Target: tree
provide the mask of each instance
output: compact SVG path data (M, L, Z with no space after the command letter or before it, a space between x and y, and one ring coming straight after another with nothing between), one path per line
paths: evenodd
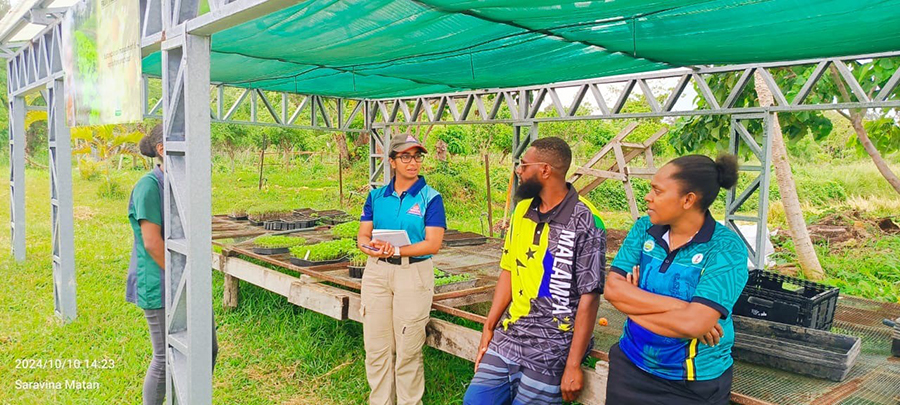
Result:
M772 137L772 156L776 174L776 178L781 195L789 228L797 253L801 268L807 278L815 280L820 280L824 278L824 273L817 257L805 223L790 165L778 115L774 114L774 119ZM755 86L761 106L766 107L774 105L774 98L770 90L764 83L760 72L755 72Z
M457 155L465 155L468 153L467 134L465 130L459 126L453 125L455 126L446 126L435 130L435 134L439 140L439 142L443 142L446 146L446 150L450 156ZM442 145L439 149L443 147Z
M268 138L269 144L276 146L281 153L283 166L286 169L290 168L292 153L296 147L302 148L303 142L303 133L294 129L279 127L266 127L263 130Z
M79 167L82 171L82 176L89 178L94 174L97 167L101 169L105 182L106 187L112 188L113 182L111 176L113 162L122 154L132 155L136 159L140 158L135 152L135 146L145 134L139 130L134 130L134 126L124 125L104 125L100 126L76 127L70 130L71 138L76 145L71 154L79 157Z
M839 111L840 115L849 120L857 136L857 143L870 157L878 170L895 191L900 195L900 179L891 169L880 153L879 149L890 151L889 148L898 149L900 144L900 128L895 120L887 117L887 112L896 110L882 111L872 123L864 123L865 111L856 109L847 112ZM871 99L900 64L900 58L883 58L862 64L854 62L851 66L854 78ZM845 83L841 78L836 67L831 64L828 76L840 95L840 100L848 102L852 101ZM878 143L872 141L869 135L870 131L877 135ZM896 94L889 98L897 98Z
M822 277L822 269L811 243L802 213L785 146L785 138L795 141L810 133L816 140L827 136L832 127L831 122L819 112L802 112L777 116L772 150L777 182L784 206L789 229L796 248L801 268L809 279L818 279ZM711 115L686 118L678 120L670 134L670 142L675 149L683 153L690 150L711 151L726 149L730 136L730 120L728 116ZM775 100L758 73L753 77L753 88L748 84L734 103L737 107L771 106ZM800 90L811 67L790 67L771 71L780 88L790 89L786 95L789 99ZM738 81L738 74L713 75L708 82L714 96L720 101L725 99ZM748 121L749 131L755 134L763 132L761 124L755 121ZM706 107L708 102L698 94L696 101L700 108Z
M213 124L211 128L211 137L214 145L224 150L230 159L230 165L231 173L234 173L236 156L237 152L243 147L248 144L248 138L250 135L248 131L248 127L244 125L234 124L229 123L227 124Z

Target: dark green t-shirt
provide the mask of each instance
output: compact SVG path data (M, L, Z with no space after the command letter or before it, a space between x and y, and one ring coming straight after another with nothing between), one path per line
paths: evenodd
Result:
M161 184L162 178L161 169L157 168L141 178L136 184L132 192L128 209L128 217L134 236L134 242L126 292L126 300L134 303L144 309L158 309L164 307L163 271L145 249L140 221L146 220L162 227L163 221Z

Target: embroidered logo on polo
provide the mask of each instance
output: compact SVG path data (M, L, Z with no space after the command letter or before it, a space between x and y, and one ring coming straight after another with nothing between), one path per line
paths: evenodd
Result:
M421 209L418 203L415 203L407 212L407 214L419 216L421 217L422 215Z
M703 254L699 253L695 255L694 255L692 259L692 263L695 264L699 264L703 259Z
M649 240L648 240L644 242L643 249L645 252L649 252L653 250L655 246L655 244L653 241Z

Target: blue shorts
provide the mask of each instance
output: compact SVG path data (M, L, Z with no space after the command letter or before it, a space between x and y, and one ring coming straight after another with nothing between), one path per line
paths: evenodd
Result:
M525 368L501 356L491 348L487 350L464 396L464 405L508 405L531 404L562 404L562 399L560 387L561 376L549 376L536 371Z

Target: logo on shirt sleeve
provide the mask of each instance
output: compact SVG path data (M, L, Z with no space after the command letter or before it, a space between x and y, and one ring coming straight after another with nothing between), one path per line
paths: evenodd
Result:
M421 209L418 203L415 203L407 212L407 214L413 215L421 217L423 216L421 210Z

